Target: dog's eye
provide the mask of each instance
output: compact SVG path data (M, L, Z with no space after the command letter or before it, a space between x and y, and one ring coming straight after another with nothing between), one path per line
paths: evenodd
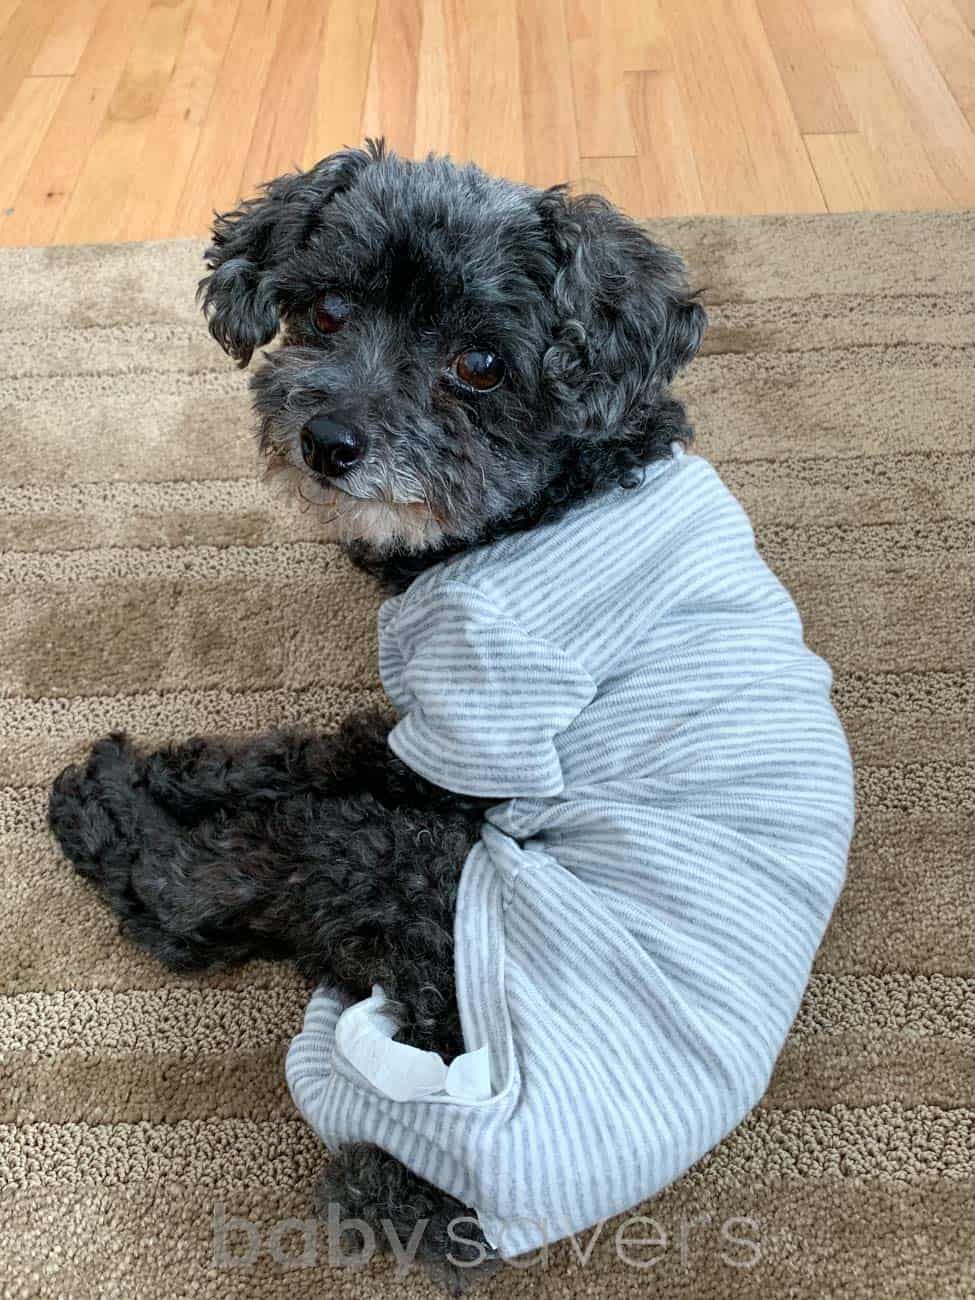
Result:
M328 292L318 299L312 309L312 321L316 330L323 334L334 334L344 326L348 319L350 312L348 301L338 293Z
M505 377L506 369L503 359L488 350L472 349L459 354L454 360L451 366L451 371L464 386L479 392L489 391L499 386Z

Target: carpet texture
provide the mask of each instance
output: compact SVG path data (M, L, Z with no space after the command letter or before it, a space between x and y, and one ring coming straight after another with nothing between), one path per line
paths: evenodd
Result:
M283 1080L284 1046L299 1023L305 992L288 968L262 965L207 978L175 978L119 940L112 919L53 852L42 825L47 783L93 736L121 726L152 742L197 731L248 731L295 719L329 728L347 711L378 700L371 586L330 548L316 544L314 515L284 512L256 482L244 378L211 344L193 303L201 245L178 243L0 252L2 412L0 466L0 1282L3 1297L142 1297L153 1300L436 1294L416 1271L398 1279L391 1263L329 1270L327 1233L302 1222L323 1154L292 1108ZM719 1149L642 1212L655 1222L629 1227L617 1248L618 1221L489 1282L483 1295L734 1297L975 1297L975 952L973 846L975 823L975 218L959 214L666 221L654 227L688 256L711 312L711 333L683 385L706 453L749 509L766 556L797 597L811 645L834 664L837 700L857 759L859 816L847 887L820 955L808 995L763 1104Z

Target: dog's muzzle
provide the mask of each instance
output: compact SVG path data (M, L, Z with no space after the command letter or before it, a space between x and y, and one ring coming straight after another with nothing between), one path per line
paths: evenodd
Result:
M331 479L340 478L362 459L366 449L364 437L328 416L318 416L308 422L302 431L300 438L301 453L305 462L314 473Z

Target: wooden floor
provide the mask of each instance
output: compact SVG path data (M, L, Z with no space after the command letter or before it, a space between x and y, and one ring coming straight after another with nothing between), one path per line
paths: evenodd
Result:
M0 244L52 244L203 234L213 208L226 209L258 182L374 133L409 155L442 150L536 185L565 180L603 192L639 215L975 207L975 0L0 0Z

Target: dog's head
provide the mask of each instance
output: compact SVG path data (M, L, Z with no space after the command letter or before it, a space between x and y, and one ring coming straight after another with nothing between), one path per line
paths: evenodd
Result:
M260 196L217 218L201 291L211 333L243 365L281 330L283 338L251 380L268 466L304 498L321 506L332 536L365 542L377 552L422 550L479 539L509 520L544 513L625 478L634 468L666 453L673 438L688 436L682 410L665 392L677 371L695 354L705 325L704 311L687 292L681 261L603 199L511 183L441 158L408 162L371 143L368 149L337 152L308 171L271 181Z

